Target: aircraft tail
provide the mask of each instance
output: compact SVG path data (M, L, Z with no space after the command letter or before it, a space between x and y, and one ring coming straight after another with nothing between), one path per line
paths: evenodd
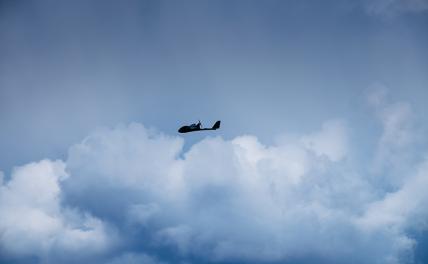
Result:
M220 128L220 125L221 121L217 121L213 126L212 129L215 130Z

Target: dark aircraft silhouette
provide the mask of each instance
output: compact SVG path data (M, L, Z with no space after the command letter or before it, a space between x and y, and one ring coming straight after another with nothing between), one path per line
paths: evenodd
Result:
M196 124L192 124L189 126L183 126L177 131L180 133L185 133L197 131L208 130L215 130L220 128L220 121L215 122L215 124L211 127L213 128L202 128L201 122L200 121Z

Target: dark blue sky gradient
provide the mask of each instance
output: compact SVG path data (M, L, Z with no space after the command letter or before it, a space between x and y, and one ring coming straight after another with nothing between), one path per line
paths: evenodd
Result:
M428 20L425 12L400 13L389 19L367 14L365 2L345 1L331 1L316 3L304 1L187 1L176 3L157 1L130 1L120 4L114 1L78 1L68 2L46 1L2 1L0 24L1 50L1 109L2 135L0 139L0 149L13 149L1 161L0 167L8 170L11 166L44 157L56 157L96 127L138 121L173 135L180 124L201 119L207 126L217 119L222 119L227 126L223 133L227 138L243 133L257 134L263 141L270 142L273 136L285 130L298 133L313 129L329 117L346 117L357 123L364 117L364 91L374 82L382 83L392 90L391 96L414 103L417 112L421 112L427 99L426 89L428 64L426 26Z

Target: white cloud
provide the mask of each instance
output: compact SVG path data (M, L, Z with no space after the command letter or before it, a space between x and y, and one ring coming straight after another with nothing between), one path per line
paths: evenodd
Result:
M424 205L428 203L428 194L425 187L428 185L428 158L417 168L413 175L406 176L407 180L404 184L398 191L391 193L387 193L383 199L374 202L369 205L363 217L359 221L364 228L370 229L383 228L387 229L396 228L402 229L408 227L410 225L415 228L422 225L419 224L426 222L427 213L428 207Z
M61 193L60 182L65 180L68 176L65 170L65 164L61 161L54 161L44 160L37 163L32 163L16 168L13 172L10 180L1 184L0 189L0 245L4 252L11 256L38 256L42 258L48 258L55 250L80 255L88 255L104 251L111 242L103 222L89 215L84 215L75 210L61 206Z
M234 258L269 260L277 260L296 253L293 238L300 238L298 234L291 230L290 237L285 239L282 233L289 226L296 227L305 220L311 222L317 218L317 213L330 214L329 210L323 211L324 205L316 206L317 210L312 213L313 201L308 196L323 197L328 203L332 202L329 197L308 185L313 177L323 185L321 178L327 176L325 168L341 160L345 154L346 139L343 124L337 121L325 123L321 132L309 135L295 142L274 146L265 146L252 136L240 136L229 142L219 138L208 138L194 145L182 158L178 158L183 143L180 138L154 134L138 124L96 132L70 151L67 167L72 175L65 184L68 195L76 203L103 217L115 217L111 214L125 214L130 225L140 224L148 230L147 237L153 237L157 245L174 247L183 255L193 254L219 260ZM110 208L91 200L101 201L109 200ZM312 240L313 248L321 246L318 240ZM306 215L296 222L295 217L300 214ZM147 246L151 242L143 239L142 243ZM268 246L270 240L277 242ZM92 197L89 191L98 194Z
M208 137L194 145L182 156L183 138L165 135L148 129L139 124L98 130L70 149L67 161L44 161L24 166L13 172L11 180L2 184L0 208L2 215L0 222L2 248L16 255L31 254L47 258L52 255L76 252L93 256L110 248L112 253L103 259L108 263L155 263L172 258L172 262L199 259L206 261L262 261L303 260L314 257L321 262L374 263L399 263L407 258L416 243L406 231L420 225L427 216L426 196L422 186L426 186L428 162L409 169L404 180L391 194L373 183L370 175L363 175L350 159L353 145L348 141L347 130L344 121L332 120L324 123L319 131L267 146L253 136L240 136L228 141L218 137ZM374 101L384 128L379 145L395 144L399 147L408 143L406 139L394 141L395 136L402 135L403 124L411 112L401 115L402 109L395 111L378 96ZM111 232L110 225L116 228L119 239Z
M422 163L412 175L406 176L408 180L399 190L394 192L385 194L384 198L373 202L367 205L367 209L361 217L356 219L355 224L366 233L376 235L380 234L389 243L391 243L392 249L399 251L406 251L411 252L417 242L408 235L404 230L424 230L427 228L428 206L428 194L425 187L428 185L428 159ZM391 254L385 256L388 263L402 263L398 255Z
M398 226L395 234L382 235L380 227L370 231L368 235L358 225L361 214L366 214L367 207L378 199L378 193L366 178L349 167L345 158L349 149L345 126L341 121L327 121L319 131L292 141L265 146L252 136L240 136L228 142L219 137L207 138L196 144L180 159L182 143L180 138L154 134L138 124L95 133L78 146L72 147L67 165L72 176L67 180L69 195L79 197L77 204L105 217L110 217L110 211L125 215L130 226L141 225L146 230L141 241L143 247L167 247L175 249L181 257L195 256L217 261L236 259L241 260L273 261L290 258L297 258L313 254L333 260L352 258L357 262L372 262L376 259L383 259L385 263L400 259L403 254L412 250L409 243L396 243L406 237L402 226ZM110 200L110 208L88 201L94 197L83 195L82 185L96 192L98 201ZM368 244L367 237L376 237L376 241ZM370 254L361 255L361 250Z
M333 120L323 124L322 129L320 132L307 136L303 136L302 140L304 144L307 148L312 150L319 156L325 156L333 161L338 161L345 157L347 150L347 141L345 127L342 122L337 120Z

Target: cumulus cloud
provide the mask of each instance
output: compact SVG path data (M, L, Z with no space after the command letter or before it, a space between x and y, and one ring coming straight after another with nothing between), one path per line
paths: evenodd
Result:
M55 252L66 252L76 256L97 254L108 248L113 237L108 237L104 223L91 215L82 213L72 208L61 206L61 193L60 182L65 180L68 176L65 170L65 164L61 161L54 161L44 160L37 163L32 163L16 168L12 174L10 180L1 184L0 189L0 244L2 253L10 257L36 256L46 261L53 256Z
M423 230L427 228L427 219L428 213L426 204L428 203L428 195L425 189L428 183L428 159L418 166L417 171L409 175L405 175L407 181L398 191L386 193L383 199L377 200L369 204L365 212L361 217L356 219L357 226L363 230L363 233L371 234L371 236L381 236L383 240L391 244L392 253L384 255L384 263L404 263L403 259L400 259L400 255L394 254L394 251L399 252L407 251L408 255L417 242L404 231L409 230ZM412 262L408 259L407 262Z
M412 175L406 175L408 179L398 191L386 194L382 200L375 201L369 205L363 217L359 221L361 225L368 229L382 228L391 230L411 226L418 227L422 223L426 222L427 211L428 207L424 206L428 201L428 194L426 194L425 186L428 184L428 156L427 159L422 163ZM421 225L426 227L426 224Z
M409 168L392 190L379 187L365 171L355 167L350 155L354 146L349 142L346 121L330 120L321 125L320 130L270 145L262 144L256 136L245 135L229 140L218 137L207 137L183 153L183 138L166 135L138 124L120 125L113 129L100 129L70 148L67 161L42 161L17 168L12 174L10 180L3 180L0 195L0 211L1 249L11 255L34 255L48 263L56 255L82 254L89 258L97 258L94 263L120 263L261 262L292 261L297 263L315 259L319 262L374 263L398 263L411 261L411 254L416 242L407 232L427 220L427 198L424 189L428 180L428 162L424 161ZM405 124L412 113L383 99L382 92L375 92L368 98L375 108L383 129L376 152L391 153L387 145L404 150L412 142L407 134L411 127ZM384 161L390 154L380 154ZM385 176L385 181L395 181Z
M302 139L306 147L314 151L318 155L324 155L333 161L338 161L343 158L346 154L347 148L347 141L345 127L340 121L336 120L332 120L327 122L323 124L321 131L311 135L305 136Z

